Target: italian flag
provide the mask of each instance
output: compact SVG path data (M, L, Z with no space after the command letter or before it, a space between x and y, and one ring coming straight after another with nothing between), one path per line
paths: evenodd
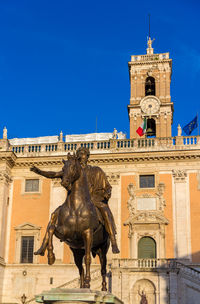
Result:
M145 117L142 123L136 131L137 132L139 136L143 136L146 132L147 126L146 119Z

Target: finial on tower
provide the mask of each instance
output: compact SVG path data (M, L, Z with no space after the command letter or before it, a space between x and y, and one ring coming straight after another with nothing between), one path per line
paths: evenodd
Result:
M155 39L151 40L150 31L150 13L149 15L149 35L147 43L147 54L153 54L154 49L152 48L152 44Z
M63 132L61 131L59 135L59 141L62 142L63 142Z
M7 139L7 129L8 128L4 127L3 132L3 139Z

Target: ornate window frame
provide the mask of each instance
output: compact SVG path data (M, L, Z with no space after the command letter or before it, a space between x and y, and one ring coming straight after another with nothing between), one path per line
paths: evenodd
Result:
M26 177L22 180L22 184L21 184L22 186L21 191L22 195L40 195L42 192L42 179L38 177L32 178L34 177ZM39 189L38 191L34 191L30 192L32 191L28 192L30 191L25 191L26 184L26 180L39 180Z
M154 190L152 194L144 192L142 196L139 190L139 194L137 197L138 190L132 183L128 185L128 190L130 197L127 203L127 205L129 212L129 218L125 221L124 225L129 226L129 230L128 235L130 242L130 258L138 259L138 243L141 238L145 236L151 237L155 240L157 252L156 253L157 259L165 258L165 227L169 222L164 215L165 200L163 196L165 188L164 183L159 183ZM137 198L156 198L156 210L137 210Z
M151 190L149 191L154 191L156 190L158 186L159 180L158 172L156 171L143 171L136 173L135 178L136 176L136 189L134 190L139 191L146 191L144 190L148 191ZM140 188L140 176L142 175L154 175L154 180L155 184L154 187L148 188Z
M38 248L40 244L40 233L41 227L35 225L30 223L26 222L14 228L16 232L15 254L15 263L20 264L21 264L21 244L22 236L33 236L34 238L34 250L35 252ZM35 264L39 263L39 260L38 255L33 255L33 263L30 264Z

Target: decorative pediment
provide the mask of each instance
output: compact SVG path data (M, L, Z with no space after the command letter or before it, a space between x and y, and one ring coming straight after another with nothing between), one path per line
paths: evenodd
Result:
M42 228L39 226L37 226L33 224L27 222L25 223L24 223L15 227L14 229L17 230L39 230Z
M130 217L124 224L124 225L128 225L146 224L158 224L165 225L169 224L169 221L163 215L158 212L152 211L154 212L148 211L140 211L142 212L138 212L135 216Z

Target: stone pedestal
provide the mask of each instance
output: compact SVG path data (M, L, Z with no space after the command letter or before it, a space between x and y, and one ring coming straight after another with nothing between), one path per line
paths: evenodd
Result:
M40 303L49 304L58 304L60 303L65 304L63 303L70 304L91 304L95 303L98 304L102 303L117 304L123 304L123 302L119 299L113 295L107 292L95 291L93 291L89 289L64 289L54 288L56 289L52 289L49 291L45 291L35 297L36 301L36 302Z

